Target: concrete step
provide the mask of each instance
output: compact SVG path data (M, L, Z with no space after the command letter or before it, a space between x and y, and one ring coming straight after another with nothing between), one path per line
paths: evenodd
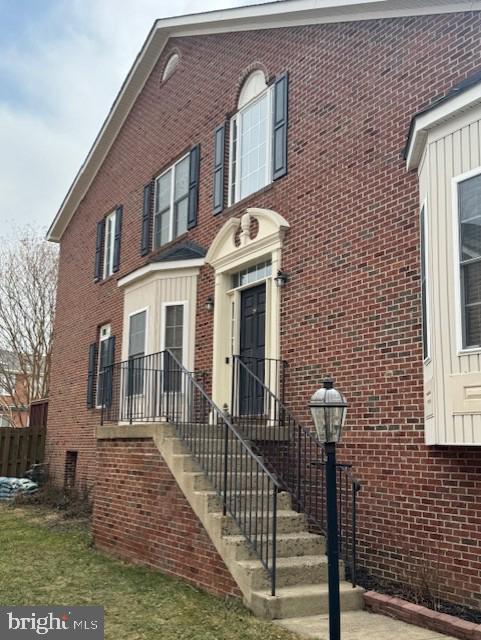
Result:
M258 492L245 492L241 493L228 493L228 507L235 508L248 511L255 510L259 507L261 509L268 504L269 494ZM206 494L208 503L208 512L217 512L222 511L222 498L214 491L206 491L202 492L195 492L195 495ZM277 506L279 510L292 510L292 503L290 495L286 492L278 493Z
M227 487L229 491L231 489L235 492L246 489L246 490L253 491L260 489L267 493L273 494L274 488L273 484L264 473L237 473L228 474L227 479ZM209 485L224 488L224 476L223 472L215 473L209 475L209 479L202 473L186 472L186 476L192 475L198 477L194 484L194 490L208 489Z
M280 588L284 587L327 582L328 564L326 555L316 555L314 556L307 556L285 557L277 558L276 569L276 585ZM265 569L259 560L246 560L238 562L246 573L252 590L269 589L270 583L270 579ZM339 566L341 579L344 580L344 565L340 561Z
M254 591L251 595L250 607L256 616L266 619L277 619L318 615L324 615L328 613L328 586L325 582L320 584L307 584L276 589L276 596L271 596L269 590ZM343 581L340 586L341 611L350 611L363 609L363 589L359 587L353 588L350 583Z
M165 440L170 441L174 453L184 454L189 453L202 454L206 455L216 451L219 455L223 454L225 444L223 438L205 438L207 439L198 438L189 442L183 440L179 437L169 437ZM229 444L230 453L239 453L244 449L238 439L231 435L230 435L228 440Z
M324 555L325 551L325 540L323 536L318 535L307 532L296 532L294 533L288 533L278 534L276 549L278 558L285 557ZM256 554L246 543L244 536L226 536L224 540L233 559L238 560L253 560L257 558Z
M178 453L174 454L174 461L182 465L182 470L187 472L192 471L197 471L208 468L218 472L223 471L224 465L224 454L219 452L214 451L206 454ZM231 454L227 456L227 467L230 473L240 472L241 470L245 470L247 465L246 456L236 455Z
M280 510L277 514L277 534L306 531L307 523L305 515L297 513L291 510ZM215 525L219 528L221 536L240 535L240 530L230 515L224 516L220 513L213 513L209 516L213 518ZM265 541L267 537L269 533L269 545L272 532L272 528L273 520L271 515L268 519L264 513L264 516L257 512L257 523L259 540L262 532ZM252 523L256 518L256 513L252 513Z

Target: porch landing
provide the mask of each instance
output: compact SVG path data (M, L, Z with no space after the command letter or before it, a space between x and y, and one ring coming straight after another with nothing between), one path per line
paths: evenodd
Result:
M453 636L449 636L435 632L431 630L415 626L389 617L364 611L349 611L341 614L341 628L343 640L392 640L456 640ZM314 616L276 620L276 624L303 637L319 640L329 640L329 624L327 615Z

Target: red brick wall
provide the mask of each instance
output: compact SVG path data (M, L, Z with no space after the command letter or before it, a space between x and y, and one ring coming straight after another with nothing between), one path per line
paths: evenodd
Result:
M216 595L241 597L241 593L202 525L194 513L151 439L105 440L99 442L98 453L99 466L94 496L93 535L97 547L130 562L144 564L160 570L164 573L181 578Z
M407 173L401 154L412 114L481 66L481 15L473 13L315 26L176 39L169 43L99 172L62 238L58 304L53 361L48 450L53 476L62 479L66 449L79 450L78 475L83 482L96 480L94 428L99 422L98 412L85 409L88 344L96 339L98 326L109 321L120 345L123 296L116 280L145 262L139 255L142 190L147 182L194 143L201 142L201 179L198 226L188 234L189 238L207 247L229 215L237 215L247 206L273 208L290 222L282 264L291 279L282 292L281 331L282 355L289 363L286 398L296 414L307 422L306 402L324 374L332 374L351 401L342 458L353 463L356 475L362 481L360 546L362 563L381 576L405 582L423 563L439 565L443 597L479 608L481 587L480 540L480 448L429 448L424 445L419 284L419 245L417 176ZM213 129L235 109L237 90L244 75L258 63L267 69L270 78L286 70L290 71L288 176L217 216L212 216ZM119 202L125 206L120 274L98 285L93 282L96 222ZM211 268L204 267L199 278L196 364L199 369L211 368L212 315L204 310L205 299L214 292ZM178 70L160 87L162 68L174 47L182 53Z

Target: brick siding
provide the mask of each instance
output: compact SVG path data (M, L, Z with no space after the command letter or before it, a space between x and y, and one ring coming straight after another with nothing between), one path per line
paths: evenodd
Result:
M192 584L216 595L241 597L240 591L199 520L191 508L153 442L149 439L109 440L99 442L98 451L99 464L94 497L93 534L97 547L130 562L146 565L160 570L166 574L182 578Z
M291 223L282 258L290 283L281 292L281 352L289 363L285 396L295 415L308 423L307 401L325 373L333 375L350 401L346 435L340 452L342 461L353 463L356 476L361 480L359 537L361 564L379 577L404 583L424 568L439 584L443 598L480 609L481 603L481 461L479 448L424 446L421 327L420 318L418 195L416 174L407 174L402 154L411 115L481 66L480 13L470 13L326 25L174 39L167 45L98 174L62 237L47 450L53 476L63 480L66 450L78 450L78 482L93 483L107 461L101 446L97 459L94 429L99 422L99 412L86 409L87 346L96 339L99 326L109 321L120 346L122 327L122 293L116 280L146 262L139 254L143 186L195 142L201 144L201 177L198 224L187 236L207 248L226 219L250 206L275 209ZM262 64L271 78L288 69L290 75L288 176L216 216L212 216L213 130L235 109L237 92L247 70ZM120 273L98 285L93 280L96 222L119 202L125 205ZM214 294L213 271L206 265L199 275L196 335L196 369L212 368L212 316L204 308L205 299ZM159 84L163 66L174 48L182 54L178 69L164 85Z

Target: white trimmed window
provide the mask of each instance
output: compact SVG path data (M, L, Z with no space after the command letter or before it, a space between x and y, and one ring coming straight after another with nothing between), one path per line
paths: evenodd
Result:
M461 313L462 321L462 349L481 348L481 174L460 181L457 183L459 251Z
M272 112L273 94L273 87L267 87L263 71L255 71L248 78L244 84L238 102L238 111L232 118L230 122L230 153L229 176L229 205L234 203L263 188L273 180L272 153L273 116Z
M111 324L107 324L100 327L99 334L98 357L97 383L96 396L96 407L101 408L103 404L104 376L104 370L109 364L108 341L111 336Z
M147 312L144 310L130 315L129 328L128 357L131 362L128 369L129 373L128 390L128 395L138 395L143 393L144 387L144 369L143 356L145 356L146 344Z
M114 259L115 237L116 220L117 210L106 216L105 223L104 259L103 262L104 272L103 277L106 278L110 276L114 273Z
M164 82L171 76L172 76L178 65L180 57L178 53L173 53L169 59L164 69L162 76L162 82Z
M190 160L189 153L156 178L155 183L154 230L154 247L157 248L181 235L187 231L189 199L189 180Z

